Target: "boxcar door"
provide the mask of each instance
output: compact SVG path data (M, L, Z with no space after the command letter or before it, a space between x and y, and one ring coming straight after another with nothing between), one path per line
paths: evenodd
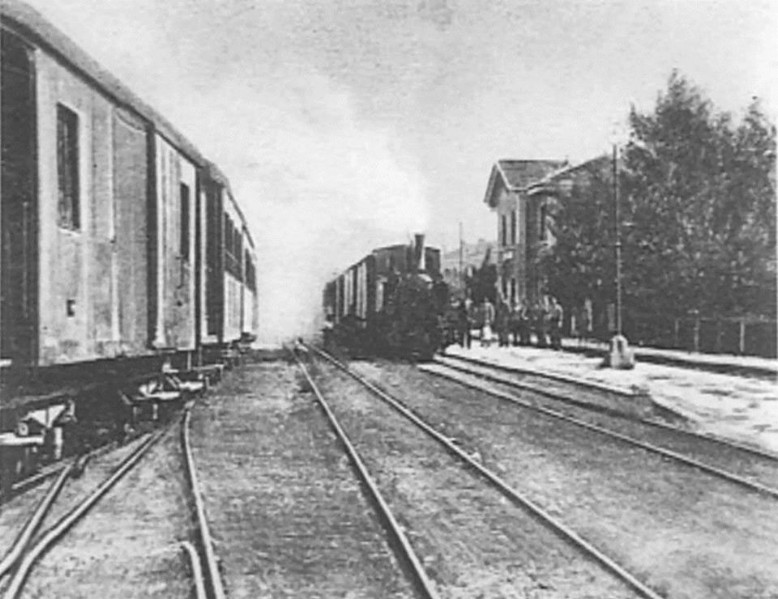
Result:
M114 196L115 242L117 257L118 314L119 334L124 352L130 355L140 354L146 349L148 342L148 301L149 295L148 272L148 243L149 227L147 194L149 185L148 134L143 123L125 111L118 109L114 112L113 163L114 169L113 192Z
M37 231L35 113L34 73L32 51L16 36L3 28L1 35L2 50L1 55L1 113L2 159L0 187L0 229L2 242L0 246L0 358L22 364L35 363L37 348L38 295L37 290Z

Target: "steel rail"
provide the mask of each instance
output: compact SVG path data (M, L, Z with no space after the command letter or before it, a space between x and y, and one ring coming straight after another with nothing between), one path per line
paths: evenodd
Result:
M361 480L369 492L374 502L379 508L379 513L388 527L391 534L402 550L402 556L409 567L420 591L430 599L439 599L439 596L408 539L393 514L388 504L381 494L376 483L371 476L361 458L307 370L305 366L296 354L292 351L293 356L313 391L317 401L325 413L331 425L344 447Z
M191 418L191 411L187 410L184 417L181 433L181 441L184 451L187 476L191 489L195 509L197 529L199 533L198 543L202 550L205 563L205 577L208 583L209 591L208 595L212 599L225 599L224 587L213 546L213 542L205 512L205 508L190 441L189 426Z
M67 457L57 461L45 467L40 471L32 475L17 481L12 485L11 494L7 496L0 494L0 507L15 497L23 493L36 486L44 481L57 475L65 468L77 461L80 457ZM90 460L100 456L116 448L116 442L112 441L99 446L82 455L81 457Z
M184 540L165 546L151 553L150 556L154 556L161 555L173 552L182 551L192 570L192 574L194 579L195 595L196 599L208 599L203 572L198 552L194 544L187 540Z
M4 578L19 559L33 536L39 528L50 508L59 494L71 472L74 464L73 463L61 469L57 478L48 490L25 523L13 544L0 563L0 579Z
M118 468L81 502L44 533L40 539L25 553L4 595L4 599L16 599L20 594L25 582L38 559L49 549L105 495L162 437L168 428L155 432L128 456L124 459Z
M566 383L574 384L594 390L608 392L628 398L635 398L635 393L626 390L610 384L596 381L587 380L561 373L545 370L534 369L517 365L513 366L497 365L481 359L447 354L442 356L443 358L463 361L484 366L490 366L502 370L538 376ZM436 362L440 361L440 356L433 359Z
M735 441L680 428L663 422L625 414L612 408L598 406L594 407L586 403L530 384L470 371L463 367L448 363L444 360L460 361L484 368L488 368L509 373L526 374L539 377L562 381L571 384L608 392L620 395L626 398L633 398L634 394L608 386L600 387L593 383L574 377L561 378L549 375L546 371L536 371L493 363L483 360L461 356L447 355L443 361L439 358L434 359L435 363L511 386L536 392L552 399L568 403L585 408L603 412L619 418L674 432L682 435L707 441L712 443L739 450L769 460L778 461L778 454L765 449L758 448Z
M198 553L194 545L190 542L185 540L180 542L179 546L183 549L187 556L191 567L195 584L196 599L207 599L204 576Z
M11 492L8 496L0 495L0 506L4 505L14 497L34 487L48 479L53 477L60 473L66 466L58 463L54 468L46 468L30 476L21 479L14 482L11 488Z
M441 443L451 452L489 481L513 502L522 506L587 555L595 559L609 571L641 595L649 599L664 599L660 595L644 584L615 561L524 495L520 493L453 443L450 439L443 435L416 415L408 408L366 379L351 371L348 367L318 348L307 345L305 346L360 383L411 421L429 435Z
M747 479L683 455L677 452L659 447L633 438L628 436L556 411L551 409L536 405L513 396L457 377L430 369L424 369L425 372L451 380L465 386L488 394L523 407L623 442L674 460L748 489L778 499L778 489L773 488ZM456 367L442 366L457 371ZM469 376L480 376L471 374Z

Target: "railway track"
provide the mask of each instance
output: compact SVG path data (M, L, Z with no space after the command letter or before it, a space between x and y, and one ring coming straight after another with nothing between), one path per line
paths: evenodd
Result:
M33 395L26 398L23 404L14 406L17 413L6 414L13 420L19 415L38 408L47 409L72 402L77 405L80 400L93 396L101 397L101 407L109 406L109 410L116 410L116 405L111 405L109 398L122 398L131 405L135 402L127 391L157 382L168 388L184 393L193 393L204 392L210 384L223 378L224 364L211 364L186 371L185 376L195 375L200 383L184 382L180 379L178 371L148 371L125 377L119 376L107 376L105 381L88 383L75 387L70 387L63 391L51 392L37 398ZM14 478L8 483L3 480L0 490L0 508L12 498L38 485L55 476L72 461L79 459L90 460L116 448L118 443L125 443L139 433L134 431L128 438L121 429L122 422L118 422L116 431L110 436L104 433L102 437L89 438L85 443L94 447L80 458L72 454L43 466L33 465L37 470L18 479ZM86 430L93 430L105 425L105 422L95 423L93 415L85 414ZM13 405L15 401L13 397L8 401L4 401L3 409L8 404ZM136 402L131 410L141 409L141 402ZM83 435L85 431L81 431L75 435ZM123 438L117 442L117 434ZM126 410L129 406L125 404L122 409Z
M549 417L559 419L629 445L664 457L761 494L778 500L778 456L766 451L687 430L657 420L644 418L595 405L580 399L571 391L561 391L511 378L508 367L496 367L484 362L459 358L455 360L437 358L433 367L422 367L426 372L449 379L476 390L482 391L519 407L536 411ZM529 391L531 396L514 394L516 390ZM574 380L565 380L572 385Z
M449 438L388 394L331 356L318 349L306 345L307 354L320 358L343 372L405 419L411 422L436 444L471 470L489 488L497 492L514 506L520 508L520 514L542 524L546 533L551 533L577 552L584 559L597 564L602 571L613 577L629 588L632 595L657 599L661 596L615 560L589 542L556 517L508 484L495 472L484 466L479 458L470 455ZM392 514L385 499L381 497L376 484L364 467L364 459L360 457L344 430L304 366L300 364L319 401L348 450L350 457L380 509L382 519L388 522L396 522L397 517ZM404 537L402 528L391 526L391 534L397 539L396 547L401 548L403 562L413 565L414 575L424 596L433 597L424 583L426 576L422 560L414 554L412 544ZM514 513L515 518L522 518Z
M278 360L253 362L232 378L206 402L192 410L192 441L212 532L218 539L217 548L224 585L229 597L380 597L388 599L408 599L420 596L392 548L390 537L376 515L370 500L299 367L285 350Z
M224 587L214 550L210 529L203 502L202 493L192 450L190 438L190 427L191 413L188 408L185 413L181 429L181 441L184 454L187 477L191 493L191 498L194 508L194 523L196 528L197 544L204 563L202 569L202 580L195 578L199 590L202 585L203 597L210 599L221 599L225 597Z
M93 490L64 506L57 505L57 497L61 495L74 471L74 463L64 464L57 474L56 479L24 524L0 565L0 589L4 583L3 599L15 599L21 595L25 586L34 575L33 570L41 559L55 548L78 523L84 521L89 513L110 493L112 489L141 463L144 457L178 426L180 433L181 451L184 457L193 518L192 527L194 531L193 540L183 539L152 553L148 558L155 560L173 554L187 562L195 595L199 599L219 599L224 596L213 553L200 497L199 486L189 444L188 420L190 411L187 407L182 415L166 426L146 434L135 440L135 445L110 471Z
M416 588L420 595L428 599L440 599L435 587L429 578L418 555L414 550L403 529L389 507L388 503L381 493L376 482L370 474L358 452L341 425L302 361L295 355L297 363L314 393L317 401L325 413L337 436L344 446L349 458L362 482L367 489L382 521L383 521L394 541L394 546L398 548L398 553L401 560L410 573Z

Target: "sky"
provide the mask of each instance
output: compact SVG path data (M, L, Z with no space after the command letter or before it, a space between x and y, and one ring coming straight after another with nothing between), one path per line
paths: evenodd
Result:
M497 159L567 159L574 163L599 155L624 136L629 107L650 111L674 68L700 88L718 109L740 115L755 96L774 120L778 112L778 94L776 89L778 4L771 0L308 0L26 0L175 125L227 174L257 242L262 341L272 343L315 327L324 282L376 247L407 241L413 232L425 232L429 244L450 249L457 248L461 221L466 241L496 238L496 218L482 202L491 167Z

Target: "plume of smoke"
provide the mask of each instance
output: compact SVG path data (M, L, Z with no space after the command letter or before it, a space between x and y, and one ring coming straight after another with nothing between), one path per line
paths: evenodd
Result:
M291 336L312 333L321 311L321 292L326 281L377 246L405 241L411 232L427 229L429 214L422 179L397 144L391 130L360 121L349 94L336 88L325 77L311 76L296 81L290 92L279 99L256 93L239 81L230 83L236 88L228 91L223 84L213 101L220 102L226 92L231 99L230 108L242 118L228 121L229 129L207 133L230 176L257 243L259 300L261 315L260 341L271 345Z

